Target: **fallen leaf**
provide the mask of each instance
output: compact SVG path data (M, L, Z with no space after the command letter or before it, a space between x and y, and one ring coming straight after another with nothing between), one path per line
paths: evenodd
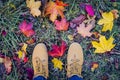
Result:
M73 40L74 38L74 36L72 35L68 35L68 39L70 40Z
M12 67L12 63L10 58L9 57L5 57L3 62L5 66L7 73L8 75L11 71Z
M26 58L27 51L26 53L27 45L26 43L23 43L23 45L21 49L17 52L18 56L18 58L22 60L26 63L28 60L27 56Z
M28 45L25 43L23 43L23 45L21 49L23 51L26 53L26 49Z
M110 11L113 13L115 19L117 19L119 17L118 12L118 10L114 9Z
M86 18L86 16L82 14L81 15L75 18L70 22L77 25L78 25L82 23Z
M92 20L91 22L86 25L85 24L84 22L80 24L79 25L77 28L77 32L83 36L84 38L88 36L89 37L93 34L90 32L95 26L95 20Z
M99 66L100 65L96 62L93 62L91 67L91 71L94 72L94 70L98 68Z
M33 24L31 23L27 23L25 20L19 24L19 28L20 30L25 36L29 37L35 34L35 32L36 31L32 30Z
M99 38L100 34L97 32L93 32L94 38Z
M110 30L111 31L113 27L113 24L114 16L112 12L105 12L101 14L103 15L102 16L103 18L98 21L99 26L100 25L103 25L103 27L102 31L105 31Z
M62 43L60 46L54 44L53 46L52 44L52 50L49 51L48 54L53 57L61 57L64 53L66 49L66 47L67 47L65 42L63 40Z
M46 6L46 13L45 14L46 16L49 15L51 16L49 17L52 22L54 22L57 18L58 14L62 17L60 18L64 18L64 13L63 15L64 7L65 6L67 6L61 1L56 0L58 1L56 2L52 2L54 1L50 0ZM58 2L59 2L59 3L58 4Z
M66 22L68 21L64 18L62 18L61 21L57 20L56 19L54 23L55 25L55 29L59 31L64 31L68 30L69 22Z
M63 63L59 60L57 58L53 58L52 61L52 62L54 66L54 68L58 68L58 69L62 70L63 66L62 68Z
M24 63L28 62L28 57L24 57L24 60L23 58Z
M21 58L25 57L25 53L22 51L20 50L17 52L19 59L23 59ZM23 55L24 53L24 57Z
M33 44L35 41L35 39L33 38L31 38L25 42L28 44Z
M89 16L94 16L94 10L92 6L93 5L87 4L86 4L85 8Z
M108 51L112 51L110 50L115 47L115 44L113 44L114 38L111 36L107 41L104 35L103 37L102 34L99 39L99 42L95 41L92 41L93 48L94 46L96 48L95 53L104 53Z
M69 5L62 2L63 1L56 0L56 4L60 6L67 6Z
M30 0L26 0L27 7L30 8L30 12L34 17L37 16L37 17L41 15L41 11L39 9L41 5L41 1Z

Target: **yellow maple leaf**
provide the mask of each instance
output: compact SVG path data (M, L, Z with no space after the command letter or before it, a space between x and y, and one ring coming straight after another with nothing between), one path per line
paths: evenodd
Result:
M26 49L28 45L25 43L24 43L21 49L23 51L26 53Z
M61 71L63 67L62 68L63 63L59 60L57 58L53 58L52 61L53 65L54 63L54 68L59 68Z
M107 41L104 35L103 37L102 34L99 39L99 42L93 41L92 42L93 47L95 47L96 48L95 53L104 53L108 51L111 51L112 48L114 48L115 44L113 44L114 38L111 36Z
M103 25L103 27L102 31L105 31L110 30L111 31L113 27L113 24L114 16L112 12L105 12L101 14L103 15L102 16L103 18L98 21L99 26L100 25Z
M54 2L51 0L50 1L46 6L46 10L45 13L46 11L45 15L50 15L50 17L49 17L52 22L54 22L56 19L58 15L59 14L63 19L64 17L64 13L63 15L64 7L64 6L68 6L61 1L58 2L62 4L58 4Z
M37 16L37 18L40 14L41 16L41 11L39 9L41 5L41 1L30 0L26 0L27 7L30 8L30 12L34 17Z

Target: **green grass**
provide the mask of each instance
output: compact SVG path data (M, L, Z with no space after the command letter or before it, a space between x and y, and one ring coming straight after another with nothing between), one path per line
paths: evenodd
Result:
M17 33L19 30L18 26L21 21L25 19L30 22L32 17L33 21L34 29L36 33L37 34L33 36L36 40L37 41L33 44L29 45L27 49L29 60L26 64L21 63L19 66L16 62L17 61L12 61L12 71L9 75L5 74L2 75L0 79L1 80L27 80L26 77L26 73L24 70L24 68L30 67L32 68L31 60L32 54L33 49L36 44L41 42L45 43L49 50L52 44L54 44L59 43L61 39L67 42L67 44L68 48L70 44L75 41L79 42L83 48L84 52L84 58L85 60L83 66L82 75L84 79L85 80L120 80L120 33L120 18L114 22L114 27L112 31L113 32L110 32L102 33L99 28L101 27L98 25L96 25L96 27L94 30L99 32L109 37L112 34L115 39L114 43L116 43L116 45L114 49L118 51L117 54L104 54L100 55L98 54L94 54L94 49L92 48L87 49L87 47L91 45L91 38L83 38L79 35L76 36L73 41L71 41L66 37L70 34L73 34L73 31L70 27L68 31L64 32L59 32L55 30L54 25L54 24L50 22L48 18L40 18L42 17L35 18L29 13L29 9L26 6L25 0L7 0L3 2L5 3L0 2L0 32L1 34L2 30L6 30L7 34L5 37L0 35L0 54L3 53L1 54L11 57L12 59L15 54L16 56L15 52L17 52L20 46L18 45L21 43L23 43L30 38L26 38L23 34L17 34ZM86 13L81 9L79 7L79 3L82 2L86 2L86 3L90 0L65 0L64 2L70 3L69 4L69 5L64 12L66 17L69 21L81 14L81 13L84 14ZM67 50L63 57L58 58L64 63L64 69L61 71L53 68L53 64L51 62L52 57L49 57L49 79L47 80L67 80L66 73L65 64L66 66L66 58ZM96 11L96 15L99 16L99 10L109 11L113 9L118 9L120 15L120 2L111 3L109 0L91 0L90 2L93 6ZM98 62L100 67L93 72L91 71L90 66L92 62ZM117 59L118 61L118 68L119 69L115 68L115 63ZM22 14L26 14L26 16L22 16ZM108 79L103 79L106 77L108 77ZM114 5L116 4L117 6ZM14 7L15 5L15 9Z

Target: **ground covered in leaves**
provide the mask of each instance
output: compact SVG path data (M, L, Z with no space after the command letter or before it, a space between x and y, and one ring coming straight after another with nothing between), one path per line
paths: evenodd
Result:
M28 0L0 0L0 80L32 80L33 75L33 71L31 59L33 50L36 44L41 42L45 43L48 49L49 53L49 76L48 80L67 80L66 73L66 61L67 51L69 47L72 42L78 42L82 46L84 54L84 62L82 71L82 75L84 80L120 80L120 16L119 18L120 10L120 3L115 0L64 0L61 2L57 0L48 4L45 4L45 8L47 5L47 10L43 7L41 12L40 3L34 3L36 6L31 5ZM55 60L61 64L55 66ZM29 0L32 1L32 5L35 0ZM44 4L45 0L42 0ZM63 3L68 3L63 5ZM52 9L54 11L49 11Z

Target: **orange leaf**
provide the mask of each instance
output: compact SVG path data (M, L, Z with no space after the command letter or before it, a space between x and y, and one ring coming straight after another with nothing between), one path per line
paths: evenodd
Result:
M54 44L53 46L52 44L52 50L48 52L49 55L53 57L59 57L63 55L66 49L66 47L67 47L65 42L63 40L62 43L60 46Z
M55 20L54 24L56 25L55 29L61 31L61 30L64 31L68 30L69 22L67 22L65 18L62 18L61 21L57 20Z
M63 13L65 4L61 1L59 1L60 3L59 5L58 0L56 3L50 0L50 1L46 6L46 11L45 15L50 15L50 17L49 17L52 22L54 22L57 18L58 14L63 18L64 18L64 14Z
M79 27L77 27L77 30L79 34L80 34L85 38L87 35L89 37L93 34L90 32L95 26L95 20L92 20L91 22L86 25L85 24L84 22L79 25Z
M69 5L62 2L63 1L56 0L56 4L60 6L67 6Z
M36 31L32 30L33 24L32 23L28 23L24 20L21 24L20 22L19 28L22 33L26 36L29 37L35 34L35 32Z
M91 66L91 71L93 71L99 67L99 64L97 62L93 62Z

